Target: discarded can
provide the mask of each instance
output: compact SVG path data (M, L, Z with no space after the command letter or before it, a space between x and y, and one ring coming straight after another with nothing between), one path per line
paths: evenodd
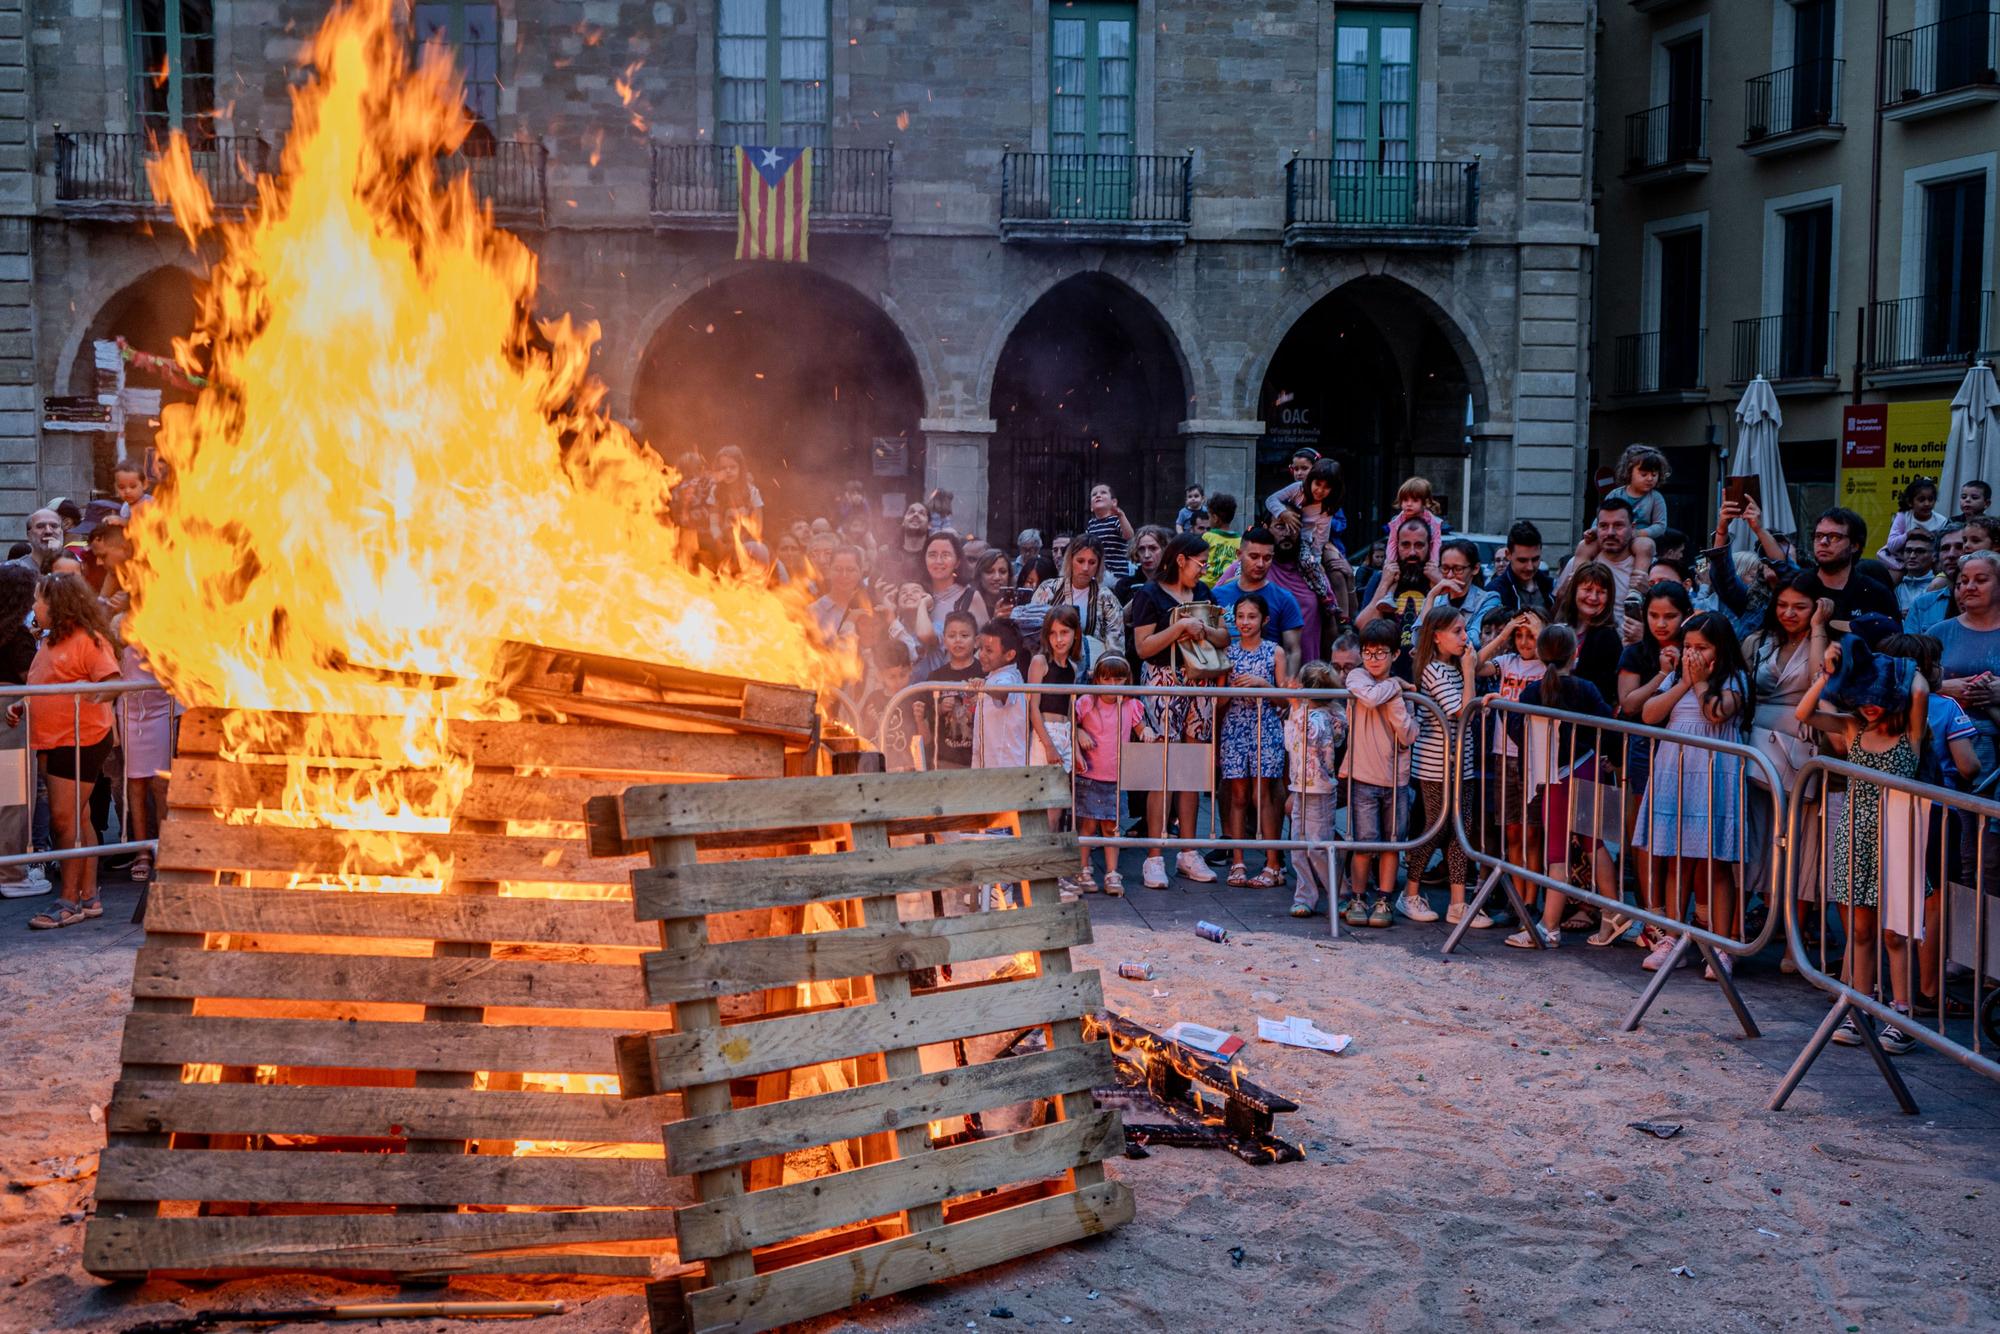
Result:
M1127 961L1118 965L1117 972L1120 977L1135 980L1153 980L1154 970L1151 963Z
M1226 941L1229 933L1226 929L1216 924L1204 920L1198 922L1195 929L1197 934L1203 938L1211 941L1220 943Z

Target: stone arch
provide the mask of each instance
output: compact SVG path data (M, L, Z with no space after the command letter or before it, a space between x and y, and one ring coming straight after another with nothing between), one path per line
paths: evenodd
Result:
M978 363L979 379L970 398L981 406L991 403L1000 356L1024 317L1053 290L1078 278L1089 277L1113 284L1147 307L1168 335L1167 341L1177 362L1188 403L1199 404L1209 402L1206 368L1190 351L1198 346L1192 312L1176 299L1162 299L1130 275L1117 273L1101 267L1052 273L1036 283L1025 286L991 331Z
M77 310L88 315L72 324L59 351L54 384L62 394L87 395L97 392L98 382L91 346L94 341L124 337L138 350L171 356L175 339L191 335L199 317L199 275L192 263L159 263L156 257L151 263L126 265L121 273L93 286L87 297L77 302ZM52 447L75 487L108 493L121 445L112 436L74 434ZM155 419L134 414L125 421L123 452L144 462L155 443ZM196 394L190 389L137 375L132 386L161 389L163 404L192 402Z
M192 289L204 276L195 256L184 253L178 256L151 251L138 251L114 258L93 259L88 271L92 274L83 291L67 302L79 317L71 322L57 350L51 383L66 388L74 381L80 359L88 361L86 347L91 340L104 335L99 326L119 300L161 280L186 281ZM172 349L162 346L145 350L167 353ZM167 274L179 275L167 280Z

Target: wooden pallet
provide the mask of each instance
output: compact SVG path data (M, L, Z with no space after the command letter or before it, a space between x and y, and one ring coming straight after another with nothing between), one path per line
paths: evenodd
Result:
M786 773L786 737L535 722L451 725L451 742L475 767L449 829L401 835L395 847L356 849L335 830L242 822L243 813L277 807L313 718L271 715L270 757L224 762L224 715L195 709L183 721L120 1061L83 1262L103 1278L301 1269L419 1279L474 1272L648 1277L674 1256L669 1204L693 1198L661 1162L657 1126L680 1115L680 1097L620 1098L611 1035L663 1023L639 984L636 963L658 934L633 922L627 879L641 861L590 856L581 819L586 803L640 781ZM406 874L413 854L449 859L442 892L357 892L320 888L331 874ZM385 766L396 752L358 742L313 763Z
M655 1330L760 1331L1106 1231L1132 1217L1130 1191L1104 1178L1101 1160L1123 1149L1118 1114L1096 1108L1088 1089L1112 1078L1108 1045L1082 1040L1078 1020L1102 1004L1097 973L1072 971L1068 948L1091 939L1084 905L1061 903L1052 879L1079 864L1075 839L1048 834L1040 812L1069 805L1069 784L1060 769L1015 769L632 788L618 800L616 839L648 845L651 866L631 876L636 917L661 923L662 948L641 960L646 998L673 1011L673 1029L621 1040L620 1071L628 1094L683 1097L683 1118L664 1127L668 1171L691 1176L695 1198L673 1213L680 1259L706 1262L703 1282L659 1282L648 1289ZM844 815L844 852L700 865L699 841L822 822ZM977 882L1027 882L1025 908L957 916L933 915L937 890ZM775 988L821 1004L809 1014L731 1018L718 1002ZM1021 1128L935 1147L930 1124L1012 1108ZM992 825L1001 812L1016 835L923 845L892 837L900 830ZM940 983L942 967L998 959L1011 965L988 979ZM846 1166L828 1175L786 1169L806 1154ZM1046 1037L1045 1050L993 1059L1036 1029ZM745 914L781 924L755 938L740 938ZM801 1097L801 1076L819 1079L819 1089Z

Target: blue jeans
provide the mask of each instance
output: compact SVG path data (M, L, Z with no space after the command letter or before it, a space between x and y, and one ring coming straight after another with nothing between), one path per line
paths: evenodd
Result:
M1351 784L1349 820L1352 840L1359 842L1379 842L1394 841L1403 837L1410 805L1410 793L1407 786L1391 788L1355 781Z

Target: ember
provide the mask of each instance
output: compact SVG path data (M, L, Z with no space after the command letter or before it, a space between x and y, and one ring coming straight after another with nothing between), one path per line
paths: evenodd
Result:
M1296 1102L1245 1079L1238 1064L1218 1060L1173 1041L1117 1013L1109 1011L1085 1019L1085 1037L1110 1036L1119 1084L1093 1091L1100 1103L1146 1114L1163 1113L1168 1119L1162 1123L1126 1122L1127 1139L1135 1144L1226 1148L1253 1166L1302 1160L1301 1147L1272 1134L1274 1114L1300 1110Z

